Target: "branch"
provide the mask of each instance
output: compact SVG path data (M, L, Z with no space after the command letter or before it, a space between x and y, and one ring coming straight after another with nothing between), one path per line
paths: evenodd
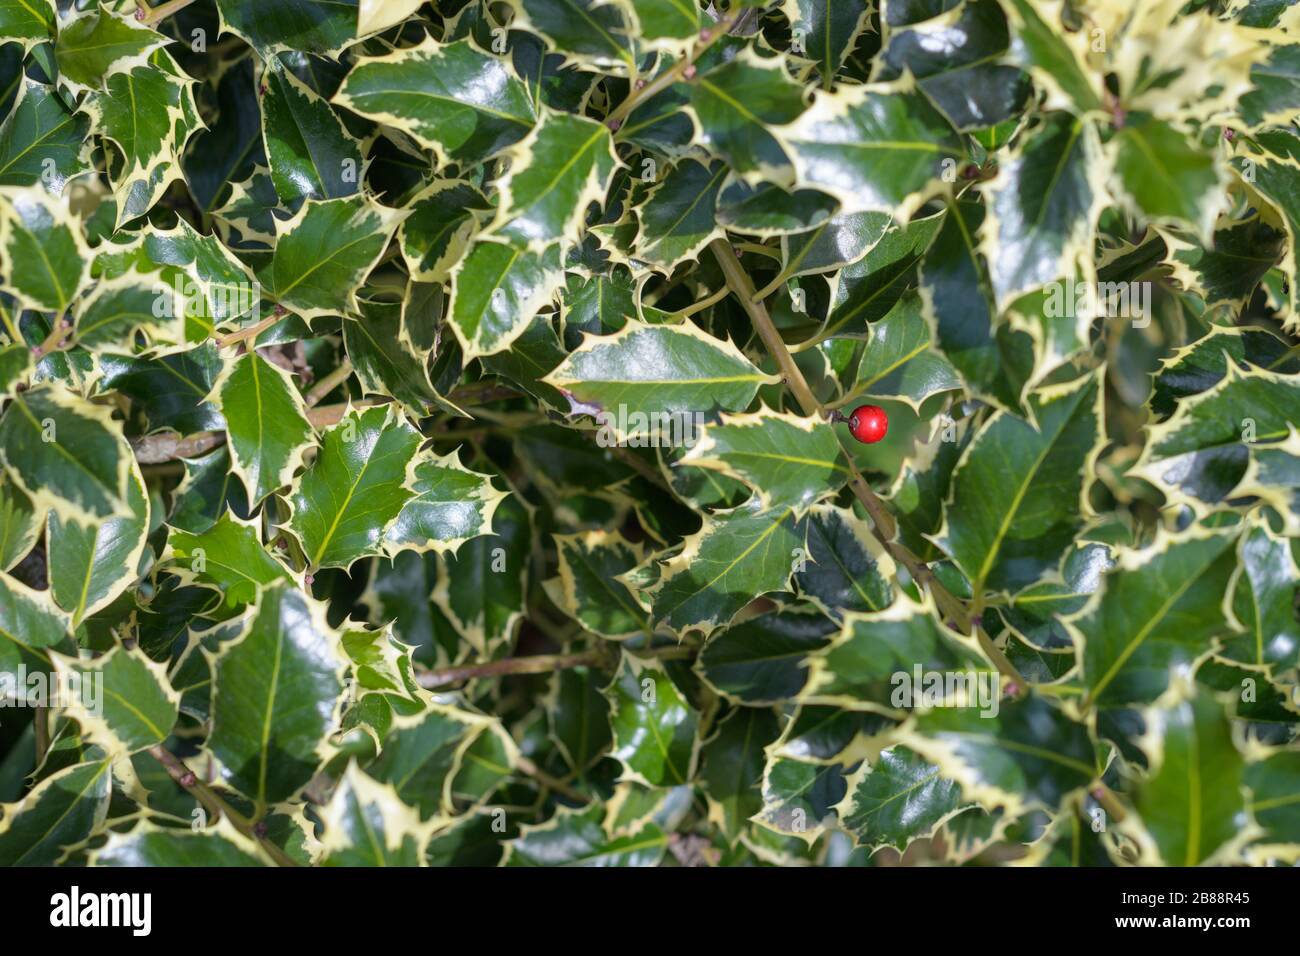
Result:
M469 665L461 665L432 670L419 671L417 681L422 688L431 689L471 679L529 674L539 674L585 666L612 667L615 660L608 645L603 644L590 650L567 654L534 655L511 658ZM696 655L698 648L689 644L648 649L643 654L660 660L687 659Z
M684 57L644 86L633 88L627 97L606 119L606 125L616 131L638 105L649 100L680 80L690 80L694 74L694 64L716 41L726 34L736 20L736 16L729 16L712 25L701 30L698 43L688 56Z
M240 833L257 842L278 865L284 867L295 867L299 865L280 848L259 832L259 827L234 809L204 782L181 760L160 744L149 748L148 753L162 765L170 777L180 786L193 796L213 815L224 815Z
M333 389L347 380L353 372L353 366L350 360L346 356L335 370L317 382L306 395L305 403L309 408L315 406L330 393Z
M963 633L971 633L973 623L982 647L1001 673L1023 690L1028 684L1005 656L984 633L966 605L951 594L937 579L931 570L895 538L897 523L882 501L874 493L862 475L852 455L846 449L845 454L851 476L850 485L871 518L873 534L886 550L907 569L913 580L931 593L941 614ZM775 326L730 243L723 237L709 244L728 285L740 300L767 350L777 363L785 383L806 415L826 420L826 411L814 395ZM844 441L837 431L837 440Z

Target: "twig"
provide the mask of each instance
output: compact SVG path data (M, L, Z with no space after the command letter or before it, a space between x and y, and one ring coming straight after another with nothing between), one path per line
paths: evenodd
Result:
M548 788L580 804L587 805L591 803L591 798L578 791L563 781L543 771L529 758L521 754L516 759L516 766L521 770Z
M606 125L615 131L638 105L649 100L680 80L692 78L694 63L719 39L725 35L735 21L735 16L729 16L702 30L699 42L689 55L685 56L641 88L635 86L624 100L606 119Z
M211 815L224 815L240 833L257 842L279 866L294 867L299 865L279 847L259 833L256 825L233 808L204 782L180 759L159 744L149 748L148 753L161 764L172 779L201 803Z
M137 0L137 8L136 18L149 25L153 25L192 4L196 0L169 0L155 7L151 7L142 0Z
M42 706L36 706L33 712L33 723L35 746L35 766L39 767L44 760L50 744L48 716L47 708Z
M242 341L258 336L264 331L282 320L287 313L281 307L276 306L271 315L253 325L239 329L225 336L217 337L215 341L219 348L224 348Z
M851 477L850 485L872 520L874 536L899 563L903 565L916 583L931 593L941 614L963 633L971 633L973 623L984 647L999 670L1022 689L1028 684L973 620L968 608L942 585L926 565L894 538L897 530L896 521L862 476L851 454L845 453ZM710 247L721 268L728 285L737 295L769 353L777 362L785 382L805 414L825 421L826 412L812 392L761 301L756 299L753 284L728 241L722 238L713 240Z
M351 375L353 371L353 366L350 360L346 356L335 370L317 382L307 394L305 398L305 403L309 408L315 406L339 385L346 381Z
M545 673L585 666L596 666L609 663L608 651L602 646L592 650L569 654L537 655L507 658L478 664L457 666L424 671L417 675L417 681L422 688L431 689L476 678Z

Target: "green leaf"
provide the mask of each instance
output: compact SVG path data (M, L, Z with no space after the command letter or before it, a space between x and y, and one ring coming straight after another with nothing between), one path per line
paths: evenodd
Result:
M1023 588L1058 563L1083 520L1086 488L1082 476L1098 453L1103 439L1100 377L1091 374L1074 382L1031 393L1029 404L1034 420L1033 424L1009 412L996 412L976 433L952 475L951 496L945 507L945 524L936 538L970 580L973 591ZM992 487L1001 487L1004 493L989 495Z
M27 186L44 185L53 196L61 195L68 182L90 171L88 140L89 121L85 116L72 113L52 88L31 79L23 79L13 107L0 126L0 186ZM0 35L14 36L0 26Z
M0 187L0 264L4 265L1 287L15 295L24 306L62 315L81 290L89 274L90 255L81 231L65 202L50 197L40 188Z
M1039 126L1024 138L1019 152L1005 160L987 191L987 214L981 229L981 249L988 263L992 287L1000 307L1021 293L1039 288L1067 274L1073 259L1090 254L1085 245L1096 223L1104 193L1097 182L1102 162L1096 131L1091 124L1063 113L1049 113Z
M67 518L99 519L127 513L131 454L122 436L120 423L113 419L107 407L91 403L55 384L26 392L9 403L0 422L0 453L9 475L39 509L52 509Z
M351 764L322 814L325 828L321 866L420 866L431 828L421 824L418 813L402 801L391 786L380 784Z
M553 705L548 708L550 732L569 767L580 776L606 755L613 740L610 724L609 703L601 692L602 674L587 668L557 671L553 678Z
M8 575L0 575L0 674L5 675L7 681L12 681L20 666L24 666L31 672L45 673L49 670L47 657L43 650L57 645L73 632L70 620L52 601L47 592L34 590ZM20 701L26 698L25 687L5 687L5 698L9 697L11 689Z
M304 474L291 500L293 513L288 526L300 542L310 567L348 567L360 557L379 554L386 535L415 493L415 462L421 436L399 415L384 406L352 412L323 434L321 449L314 464Z
M773 380L761 372L731 342L714 338L688 322L674 326L649 325L630 319L620 331L608 336L590 336L543 380L566 393L576 413L607 413L601 424L609 437L618 442L632 435L645 435L653 422L673 419L718 408L735 411L746 407L761 386Z
M810 108L780 132L797 172L797 185L816 188L841 200L841 214L877 211L891 214L897 221L904 222L941 186L945 167L953 171L964 156L960 140L948 122L912 84L903 82L879 85L847 86L834 93L818 92Z
M0 475L0 570L8 571L30 552L40 536L41 530L40 522L29 497L10 480Z
M282 204L291 206L301 199L328 199L348 196L357 193L364 166L364 158L357 142L348 132L329 104L283 66L279 58L271 58L262 77L264 92L261 99L262 130L273 183Z
M162 743L170 734L176 720L181 695L170 687L165 669L136 649L130 650L117 646L103 656L89 662L58 656L54 657L55 668L62 678L82 688L81 694L72 694L67 711L78 722L85 737L104 748L107 753L128 754Z
M761 782L766 764L765 749L776 740L780 730L779 722L771 708L737 707L724 717L701 749L702 765L699 776L701 786L708 801L710 820L718 826L729 841L735 842L747 820L762 810Z
M807 555L806 526L796 519L793 507L781 505L766 510L756 496L738 508L707 518L699 532L687 538L683 550L660 565L658 580L650 593L654 621L679 632L694 628L706 634L729 623L740 610L756 596L788 588L790 577Z
M311 780L326 752L327 737L336 727L345 663L337 635L325 620L324 608L305 594L283 583L265 589L237 639L224 644L213 661L212 724L207 746L220 763L222 779L254 802L260 812L271 803L288 800Z
M228 821L222 819L214 826L198 831L166 829L144 821L127 833L112 833L106 845L91 852L90 865L97 867L244 867L268 865L263 853L254 842L238 833Z
M1004 701L993 717L972 708L934 708L916 717L911 731L902 734L904 743L961 785L963 798L977 800L983 804L1005 806L1011 813L1027 807L1040 807L1052 812L1071 795L1089 785L1098 775L1093 746L1086 728L1040 697L1032 695L1022 699Z
M448 317L451 328L460 344L465 359L498 353L509 347L527 328L535 313L552 298L563 282L557 246L540 253L512 247L503 242L475 241L468 254L452 271Z
M805 685L808 676L807 661L813 653L826 647L837 628L833 622L819 614L802 613L792 610L781 613L767 614L736 625L709 640L697 658L696 670L706 683L724 697L747 706L778 703L796 697Z
M144 61L150 52L167 43L167 38L131 17L109 11L100 5L91 11L83 12L59 26L55 48L55 58L61 78L81 88L101 88L107 77Z
M1121 550L1115 567L1103 577L1101 587L1084 608L1065 622L1079 647L1083 682L1088 689L1088 701L1103 707L1153 703L1167 688L1171 669L1190 662L1208 649L1210 639L1227 629L1221 604L1236 560L1233 551L1235 535L1221 531L1209 532L1193 528L1176 536L1161 532L1152 545L1140 551Z
M4 814L0 819L0 864L8 866L49 866L59 863L67 851L86 840L103 825L107 813L112 781L111 759L102 758L64 768L43 780L19 802L3 805Z
M490 211L491 207L481 193L469 183L455 180L435 180L409 203L410 214L403 220L398 233L403 256L413 278L429 282L441 282L447 278L451 269L464 255L479 224L478 217Z
M698 758L698 716L657 661L641 661L624 654L618 670L605 692L610 704L610 719L613 737L613 755L623 767L623 779L636 781L649 786L670 786L684 784L692 779Z
M306 418L303 402L286 371L267 361L254 350L232 361L214 385L212 395L225 420L234 471L247 490L251 504L255 505L268 495L287 484L313 442L313 432Z
M871 6L865 2L834 3L830 0L784 0L780 8L802 39L800 54L816 63L825 89L830 89L832 79L843 65L857 39L869 29Z
M509 841L502 865L511 867L540 866L641 867L657 865L667 851L668 837L657 825L649 824L633 835L610 838L601 827L602 807L594 803L585 809L561 808L548 823L533 826L523 825L519 838Z
M805 704L824 704L893 715L932 702L931 675L960 675L971 678L954 692L965 691L965 697L953 701L944 682L937 700L979 714L997 708L997 695L980 697L978 684L996 683L996 676L972 639L961 637L939 623L932 608L902 598L883 611L868 614L846 613L840 630L827 645L811 656L808 679L799 701Z
M278 303L304 317L357 312L356 291L386 248L402 214L360 196L320 201L308 200L294 217L286 222L276 221L275 255L257 275L266 290Z
M791 122L803 113L805 106L802 87L790 79L783 57L761 58L746 46L729 62L697 77L692 84L690 106L698 126L700 144L723 158L739 178L751 183L771 179L787 184L791 178L787 171L790 161L773 127Z
M336 53L353 42L359 32L359 0L285 0L281 3L269 5L251 0L216 0L223 27L243 38L263 55L285 50L299 50L315 53Z
M1147 221L1167 222L1185 226L1201 236L1209 236L1216 217L1226 203L1223 171L1213 155L1197 148L1185 134L1158 120L1150 119L1140 123L1126 124L1113 140L1114 165L1121 196Z
M636 596L620 578L640 565L644 557L642 548L628 541L616 531L593 531L582 534L554 536L559 577L548 584L547 592L553 603L590 632L610 640L624 640L640 634L649 636L648 613L640 604Z
M758 412L744 415L721 415L719 424L708 424L679 464L716 470L745 483L767 506L792 505L802 514L820 499L833 495L849 477L848 469L841 461L842 451L833 427L823 421L775 412L761 405Z
M558 240L568 244L576 239L589 205L595 201L603 202L618 161L608 127L585 118L547 112L527 137L506 152L511 168L497 183L501 198L492 232L511 244L539 252Z
M853 837L856 845L872 850L888 845L902 852L913 840L930 836L937 826L954 814L961 805L960 789L954 781L944 776L940 767L925 760L904 746L893 746L881 752L877 761L871 764L864 763L849 779L847 796L838 811L844 826Z
M870 334L854 374L849 396L836 403L844 405L860 396L901 400L917 410L931 395L960 388L961 380L957 371L932 340L931 328L924 315L923 299L909 291L883 318L870 327ZM972 312L968 300L965 316L968 323ZM962 360L967 356L959 351Z
M103 519L88 521L62 515L55 508L48 516L46 548L51 592L56 603L71 614L74 627L110 603L137 580L150 525L150 510L144 482L137 466L132 463L127 489L128 512Z
M197 534L177 528L168 535L168 551L163 561L172 565L171 570L184 579L212 587L221 593L228 606L254 603L260 590L290 577L284 566L265 550L256 523L242 521L229 512L221 514L212 526Z
M477 163L525 137L536 121L535 109L521 80L500 60L478 51L466 40L443 45L428 37L420 44L382 56L359 58L332 102L358 114L399 128L435 152L442 162L454 161Z
M467 540L492 532L492 515L507 494L494 488L490 476L463 468L455 453L440 458L428 451L416 456L412 489L415 495L404 503L396 519L386 532L383 547L387 553L394 554L403 550L454 552Z
M1295 611L1295 600L1300 581L1300 570L1292 553L1288 539L1274 535L1265 522L1256 519L1243 534L1238 545L1238 564L1230 590L1232 613L1246 634L1224 642L1224 655L1234 660L1257 665L1270 665L1279 672L1295 665L1300 658L1300 624Z
M547 42L547 46L582 64L613 71L635 74L636 70L628 22L619 3L603 3L599 0L510 0L515 16L512 26L540 35Z
M1300 754L1294 751L1278 751L1245 766L1244 780L1249 792L1248 808L1252 817L1263 830L1262 840L1264 844L1282 847L1286 851L1294 852L1293 846L1300 842L1300 801L1295 798L1300 789Z
M1125 821L1139 845L1144 863L1160 865L1194 866L1232 857L1231 845L1244 835L1238 819L1246 808L1243 784L1245 761L1233 743L1230 724L1221 704L1205 692L1173 700L1146 711L1148 772L1137 788L1133 803L1140 821Z
M707 166L692 159L686 159L671 169L656 186L638 210L639 231L635 240L636 256L666 271L686 260L695 258L711 240L721 234L717 225L715 209L727 169L725 164L717 162Z
M807 536L808 548L803 569L796 571L795 579L800 595L810 600L826 613L837 617L844 611L880 611L892 602L893 592L890 583L895 563L872 535L868 524L852 512L827 503L810 509Z
M379 783L390 784L403 802L418 809L422 819L426 820L440 813L450 813L454 811L455 780L468 764L474 764L473 745L483 737L504 746L502 732L493 720L478 714L438 704L430 704L422 714L397 718L378 758L365 769ZM490 782L499 783L510 774L510 765L489 766L485 768ZM512 764L514 755L507 749L504 756Z
M1086 35L1084 31L1066 33L1061 30L1061 14L1064 4L1053 0L1009 0L1005 7L1012 29L1011 60L1029 72L1037 82L1049 91L1048 105L1057 108L1070 108L1080 113L1101 108L1102 103L1102 77L1086 65Z
M0 5L0 35L9 39L21 41L24 48L49 39L54 36L57 12L53 0L4 0Z

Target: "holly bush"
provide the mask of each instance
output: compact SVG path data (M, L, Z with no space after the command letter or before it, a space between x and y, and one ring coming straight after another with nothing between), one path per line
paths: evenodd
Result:
M1297 544L1300 539L1300 361L1296 231L1300 228L1300 9L1275 0L729 0L720 8L687 0L170 0L160 3L0 0L0 463L0 862L31 865L854 865L928 862L1102 865L1295 862L1300 853Z

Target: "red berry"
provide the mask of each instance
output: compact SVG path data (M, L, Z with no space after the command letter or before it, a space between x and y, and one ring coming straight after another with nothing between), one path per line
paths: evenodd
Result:
M854 410L848 420L849 428L854 437L865 443L875 443L884 438L888 430L888 417L885 411L881 407L873 405L863 405Z

